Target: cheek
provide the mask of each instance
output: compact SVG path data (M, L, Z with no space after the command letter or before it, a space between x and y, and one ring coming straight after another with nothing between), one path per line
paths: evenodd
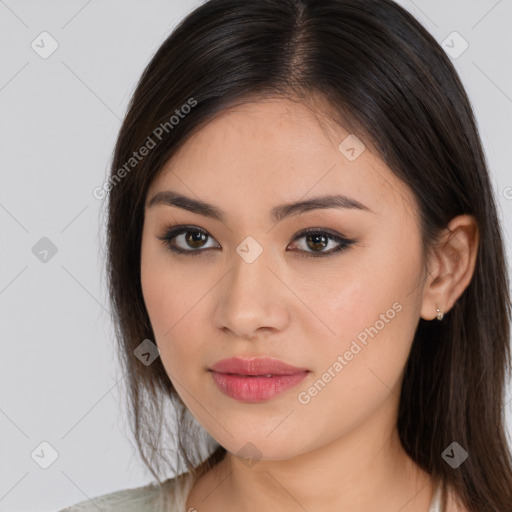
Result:
M367 398L371 403L372 397L381 398L392 389L398 392L403 369L406 363L419 318L418 293L411 293L418 281L419 267L419 255L409 253L407 257L397 256L396 252L387 256L384 251L368 252L358 262L353 272L336 280L326 289L327 293L321 301L320 316L333 332L322 338L318 354L322 361L317 367L321 374L330 371L336 375L329 387L337 390L337 396L356 410L363 408ZM323 381L329 381L329 374L325 374ZM310 333L310 338L315 339L314 333ZM352 404L354 396L359 398Z
M316 371L313 379L297 391L297 402L295 418L300 424L303 432L316 432L319 439L334 439L353 430L366 421L387 403L386 409L393 407L399 396L403 373L415 329L414 311L401 302L393 301L394 295L388 300L365 293L363 287L358 299L367 299L366 307L353 311L347 310L339 317L335 328L338 333L337 342L320 346L316 354ZM281 441L285 442L290 432L283 431Z
M144 300L151 322L156 337L162 339L168 333L172 333L173 327L178 322L179 318L185 315L187 305L190 301L189 297L194 289L193 279L187 286L186 280L178 270L176 265L172 262L171 254L167 253L160 241L151 239L149 234L143 235L141 255L141 284Z
M200 300L205 292L204 286L200 284L201 279L194 280L193 275L177 272L169 258L158 249L148 248L142 251L141 260L141 283L144 300L160 355L163 364L174 385L174 377L180 381L184 379L190 379L189 372L184 376L184 369L198 368L202 348L194 344L194 333L205 314L203 310L204 305Z

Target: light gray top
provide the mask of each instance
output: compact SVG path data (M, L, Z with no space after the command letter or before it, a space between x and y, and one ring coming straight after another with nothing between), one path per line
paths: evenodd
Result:
M59 512L112 512L184 512L187 498L194 483L188 472L177 477L166 480L161 487L156 482L143 486L129 489L125 489L106 494L90 499L85 500L61 510Z

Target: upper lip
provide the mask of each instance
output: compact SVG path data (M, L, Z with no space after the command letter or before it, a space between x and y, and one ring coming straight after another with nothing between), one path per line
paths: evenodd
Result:
M235 357L217 361L210 370L221 373L228 373L244 375L290 375L310 370L304 368L295 367L277 359L269 358L258 358L244 359Z

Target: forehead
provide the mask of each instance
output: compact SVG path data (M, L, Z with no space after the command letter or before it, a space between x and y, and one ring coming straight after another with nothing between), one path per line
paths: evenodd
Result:
M324 114L298 102L282 99L266 99L229 108L206 124L191 137L166 164L150 188L148 194L167 189L213 201L229 213L249 208L253 211L272 208L274 204L334 193L344 194L367 205L377 214L390 215L395 210L404 208L414 215L415 205L411 192L392 172L376 154L358 143L354 135ZM354 146L357 152L346 153L347 146Z

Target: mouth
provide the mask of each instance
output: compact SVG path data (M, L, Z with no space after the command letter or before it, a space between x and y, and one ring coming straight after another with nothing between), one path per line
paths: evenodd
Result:
M306 371L310 371L306 368L298 367L289 364L277 359L271 358L258 358L244 359L235 357L218 361L211 367L211 370L219 373L232 374L243 376L275 376L292 375Z
M219 361L209 370L218 389L231 398L243 402L255 403L265 401L296 386L306 377L310 370L293 366L276 359L262 358L244 359L232 358Z

